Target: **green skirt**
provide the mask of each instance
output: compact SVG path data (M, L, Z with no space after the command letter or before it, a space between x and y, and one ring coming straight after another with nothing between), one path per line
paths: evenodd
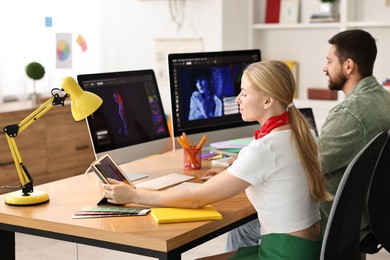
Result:
M229 259L245 259L252 260L256 259L267 260L319 260L320 256L322 241L322 237L316 241L307 240L302 238L286 234L270 234L261 236L261 244L257 246L239 248L235 256Z

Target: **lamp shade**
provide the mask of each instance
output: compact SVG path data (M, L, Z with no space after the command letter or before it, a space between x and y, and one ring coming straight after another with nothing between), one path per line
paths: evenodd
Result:
M94 112L99 108L103 101L101 98L93 93L87 91L83 91L76 81L71 77L67 77L63 79L63 80L61 85L65 92L70 95L71 103L71 111L74 119L77 121L84 119L90 115Z

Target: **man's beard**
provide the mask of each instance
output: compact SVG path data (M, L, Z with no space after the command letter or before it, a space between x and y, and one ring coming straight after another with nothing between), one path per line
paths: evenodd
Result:
M337 90L342 90L347 80L346 76L341 72L336 76L336 77L332 79L329 75L329 82L328 87L330 90L334 90L339 91Z

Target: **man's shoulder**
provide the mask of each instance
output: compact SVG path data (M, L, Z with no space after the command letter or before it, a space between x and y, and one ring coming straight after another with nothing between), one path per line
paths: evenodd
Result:
M390 95L383 90L381 85L379 89L375 87L368 91L357 92L349 96L342 102L334 107L329 113L324 125L324 131L328 130L334 132L334 127L345 132L349 129L356 131L361 128L361 132L368 134L367 139L371 138L371 134L375 134L382 129L389 126L390 122L390 115L388 112L390 109Z
M337 106L335 108L336 110L340 110L370 112L370 110L375 110L379 107L385 106L390 108L390 94L386 91L385 91L381 85L374 85L364 88L360 88L359 91L355 91L342 102Z

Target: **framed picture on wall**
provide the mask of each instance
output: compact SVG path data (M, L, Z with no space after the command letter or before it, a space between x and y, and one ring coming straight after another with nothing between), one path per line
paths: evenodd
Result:
M297 23L299 22L300 6L300 1L298 0L281 0L280 13L279 22L282 23Z

